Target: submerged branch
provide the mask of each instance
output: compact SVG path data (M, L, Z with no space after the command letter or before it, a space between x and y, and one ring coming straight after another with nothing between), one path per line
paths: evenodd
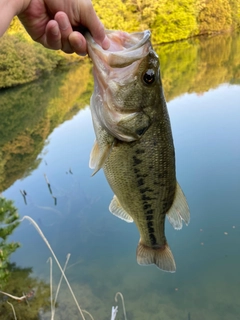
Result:
M26 295L21 296L23 297L18 297L2 291L0 289L0 293L1 293L15 300L21 301L28 298Z

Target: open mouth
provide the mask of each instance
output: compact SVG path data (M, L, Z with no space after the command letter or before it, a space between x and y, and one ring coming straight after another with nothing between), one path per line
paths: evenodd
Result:
M106 33L110 40L110 48L107 50L103 50L101 46L96 43L93 39L90 34L86 34L86 40L87 38L89 56L90 56L97 68L104 69L108 66L112 68L123 68L131 64L136 61L145 57L149 52L150 46L150 31L146 31L128 34L128 33L120 31L116 31L106 30Z

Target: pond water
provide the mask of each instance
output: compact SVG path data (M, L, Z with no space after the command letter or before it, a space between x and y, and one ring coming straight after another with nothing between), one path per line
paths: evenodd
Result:
M136 249L139 239L139 234L134 224L128 224L112 215L108 209L113 194L101 170L93 177L88 166L89 156L94 140L90 111L87 104L93 87L89 64L76 66L66 74L57 74L20 88L0 92L1 141L0 162L2 196L13 200L21 216L28 215L36 221L51 245L62 266L65 262L67 254L71 254L66 274L81 307L91 313L95 320L110 319L112 305L119 305L118 319L124 319L120 299L117 304L114 299L116 293L121 292L125 299L127 318L137 320L147 319L156 320L182 320L223 319L234 320L240 318L240 248L240 212L239 205L240 183L240 34L235 34L181 42L156 48L161 60L163 82L171 121L176 153L177 177L189 203L191 218L190 225L177 232L166 221L166 235L177 264L177 271L173 274L165 273L154 266L142 267L136 263ZM9 240L20 242L21 246L10 256L19 268L32 268L31 277L40 279L49 284L49 264L47 260L52 255L32 224L24 220L14 231ZM63 282L59 294L55 319L82 319L67 287ZM40 317L31 315L31 319L51 319L49 309L44 313L43 299L38 308L42 308ZM55 291L60 277L58 266L53 261L53 282ZM35 300L21 308L16 305L16 312L30 312ZM28 291L15 275L15 286L21 293ZM9 319L7 314L2 314L2 319ZM39 298L37 290L34 300Z

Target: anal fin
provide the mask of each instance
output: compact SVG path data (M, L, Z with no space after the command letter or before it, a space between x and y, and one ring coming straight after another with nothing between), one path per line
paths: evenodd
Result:
M115 194L109 206L109 209L112 214L129 223L133 222L133 220L131 216L123 209L117 197Z
M140 239L137 249L137 261L139 265L147 265L154 264L163 271L172 272L172 273L176 271L176 266L174 258L172 253L168 245L166 243L163 247L157 248L148 247L141 243Z
M182 228L182 221L184 221L186 225L188 225L190 221L190 214L187 202L184 194L179 184L177 182L176 188L175 197L172 205L166 215L169 221L174 228L174 229L178 229L178 230Z

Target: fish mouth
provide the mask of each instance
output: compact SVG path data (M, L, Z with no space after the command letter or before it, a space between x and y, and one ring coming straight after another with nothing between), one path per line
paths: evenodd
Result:
M149 30L146 30L142 32L131 33L123 32L123 31L105 30L106 34L110 41L110 46L108 50L104 50L99 44L97 44L88 32L85 36L87 41L88 47L88 53L93 62L97 69L104 71L106 71L106 68L122 68L126 67L139 60L145 57L149 52L151 46L150 41L150 36L151 34Z
M127 104L126 101L129 97L129 88L136 92L136 85L140 80L142 72L139 67L141 63L144 59L148 59L147 57L152 50L150 39L151 31L146 31L135 33L128 33L120 31L113 31L107 30L106 33L110 41L110 46L108 50L104 50L101 46L97 44L89 33L85 35L88 45L88 53L93 62L94 90L93 99L91 103L92 114L94 114L103 128L112 136L120 140L129 142L137 140L140 137L131 129L125 128L124 125L128 126L128 123L134 123L135 119L139 117L148 124L149 120L147 116L142 113L142 106L138 104Z

